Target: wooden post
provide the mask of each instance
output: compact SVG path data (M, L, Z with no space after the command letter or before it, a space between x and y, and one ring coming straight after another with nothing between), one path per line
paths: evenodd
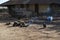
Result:
M16 12L12 10L12 6L8 6L9 14L12 16L16 15L14 13Z
M35 11L37 14L38 17L39 15L39 5L37 4L35 4Z
M8 11L11 16L11 7L9 5L8 8L9 11Z

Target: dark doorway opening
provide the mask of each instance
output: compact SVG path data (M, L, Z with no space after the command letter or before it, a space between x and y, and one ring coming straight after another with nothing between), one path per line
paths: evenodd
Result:
M37 4L35 4L35 11L37 14L38 17L39 15L39 5Z

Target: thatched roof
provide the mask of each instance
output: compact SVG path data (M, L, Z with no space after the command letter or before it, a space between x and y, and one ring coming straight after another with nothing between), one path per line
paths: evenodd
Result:
M0 5L11 5L22 4L47 4L56 3L60 4L60 0L19 0L15 1L8 1Z

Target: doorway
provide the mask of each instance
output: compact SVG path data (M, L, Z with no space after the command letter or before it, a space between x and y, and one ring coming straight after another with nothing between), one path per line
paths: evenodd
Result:
M39 15L39 5L37 4L35 4L35 11L37 14L38 17Z

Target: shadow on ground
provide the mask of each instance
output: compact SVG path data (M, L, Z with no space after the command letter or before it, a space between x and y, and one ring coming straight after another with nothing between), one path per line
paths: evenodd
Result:
M55 30L56 32L60 32L60 25L55 25L52 27L48 27L47 31L51 31Z

